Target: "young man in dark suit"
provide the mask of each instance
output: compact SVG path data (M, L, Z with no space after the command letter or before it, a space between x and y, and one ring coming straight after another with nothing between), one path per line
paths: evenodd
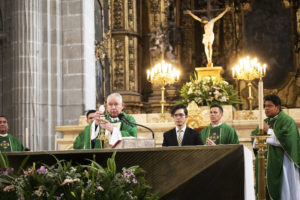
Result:
M200 135L197 131L186 126L186 121L188 117L188 113L187 109L183 104L179 104L179 105L174 106L171 112L171 114L174 120L176 127L164 133L163 137L164 137L162 146L178 146L197 145L201 145L203 144L201 140Z

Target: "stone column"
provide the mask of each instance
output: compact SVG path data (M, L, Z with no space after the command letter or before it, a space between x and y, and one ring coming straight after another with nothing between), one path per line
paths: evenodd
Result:
M25 130L27 127L30 136L29 143L30 150L55 150L55 125L73 125L78 124L78 118L88 109L95 109L95 72L94 49L94 0L15 0L10 3L12 7L12 20L11 24L12 30L11 38L12 50L11 61L12 59L12 70L11 74L12 80L11 92L12 100L12 119L10 125L12 133L22 140L25 144Z
M41 111L42 96L41 89L38 88L43 85L41 74L43 70L42 65L43 61L42 57L43 53L43 45L40 41L42 37L42 32L43 24L41 11L42 7L41 1L35 0L17 0L12 3L12 72L12 116L13 120L10 123L15 136L22 139L25 146L25 129L28 128L29 138L29 145L32 150L36 150L38 146L43 148L42 139L44 134L47 135L47 132L41 132L43 122L47 117L44 118L42 114L44 110ZM48 79L52 77L44 77Z

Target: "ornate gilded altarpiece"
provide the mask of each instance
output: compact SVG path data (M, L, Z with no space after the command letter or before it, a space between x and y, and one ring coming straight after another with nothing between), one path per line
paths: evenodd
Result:
M207 10L211 11L213 17L221 12L228 6L233 9L214 25L215 39L213 45L213 61L215 66L222 66L225 72L223 76L226 80L235 85L244 103L240 108L248 109L246 82L241 81L237 82L232 79L231 70L232 65L241 57L245 55L256 55L263 62L268 64L267 75L264 79L265 85L265 94L274 93L280 96L285 107L300 107L300 53L300 14L299 1L295 0L100 0L103 20L102 38L98 39L96 50L97 59L101 61L103 68L103 92L104 96L114 91L119 92L123 95L126 106L126 111L133 113L148 112L160 112L160 89L154 87L147 81L146 70L151 67L163 57L181 70L181 81L174 85L168 86L166 91L167 102L166 109L170 108L176 100L180 98L179 93L181 86L189 80L189 76L194 74L195 67L206 66L206 59L202 43L203 25L182 12L188 9L193 10L199 17L207 16ZM257 92L257 82L253 80L254 92ZM258 105L254 101L254 108Z

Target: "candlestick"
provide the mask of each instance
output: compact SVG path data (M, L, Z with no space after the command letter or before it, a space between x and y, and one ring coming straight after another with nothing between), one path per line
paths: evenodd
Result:
M161 63L156 64L150 71L149 73L151 74L149 79L148 77L148 79L152 84L157 85L161 87L161 96L162 98L160 102L161 104L161 122L165 122L166 121L164 113L164 107L166 102L165 99L165 86L169 84L173 84L175 82L179 80L180 72L176 69L171 66L172 65L168 63L163 60L162 59ZM162 69L158 71L155 69L159 68Z
M29 148L29 135L28 128L25 128L25 147L28 148Z
M258 99L259 101L259 129L263 129L264 120L263 117L263 110L264 112L263 105L264 100L263 97L263 82L261 78L259 81L259 89L258 87L259 95Z

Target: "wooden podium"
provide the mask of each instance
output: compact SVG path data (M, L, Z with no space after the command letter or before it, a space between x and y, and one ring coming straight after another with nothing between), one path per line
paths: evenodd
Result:
M245 178L245 174L250 174L245 169L249 164L246 165L244 161L244 147L241 145L220 145L216 146L194 146L172 147L143 148L123 149L84 150L62 151L53 152L45 151L41 152L7 153L11 167L17 168L27 155L31 155L27 163L31 165L34 162L42 162L49 165L57 162L52 155L56 156L59 159L70 160L74 163L86 164L88 159L93 159L93 155L96 155L96 160L101 166L106 167L106 162L113 152L117 150L116 159L116 164L119 171L124 167L128 167L138 165L146 170L146 179L153 188L153 191L158 192L161 199L168 199L172 200L181 199L252 199L250 198L245 198L246 185L250 185L250 188L254 189L253 182ZM253 168L250 171L253 177Z

